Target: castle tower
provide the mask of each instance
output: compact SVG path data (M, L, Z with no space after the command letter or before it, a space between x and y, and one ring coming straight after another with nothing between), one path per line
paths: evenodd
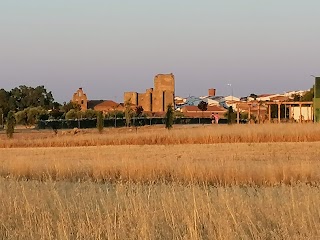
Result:
M171 72L171 74L159 74L155 76L154 81L154 86L152 100L152 111L155 112L162 112L166 111L167 106L170 104L174 107L175 86L175 81L174 76Z
M88 101L87 97L82 88L79 88L76 93L73 94L72 102L79 104L81 107L81 111L86 111L87 109L87 105Z

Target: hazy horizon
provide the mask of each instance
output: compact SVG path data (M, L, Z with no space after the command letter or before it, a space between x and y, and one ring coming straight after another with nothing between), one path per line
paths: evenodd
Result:
M14 0L5 0L0 3L0 87L9 90L20 85L34 86L43 85L52 92L57 102L69 101L76 90L82 86L90 99L111 99L121 102L125 91L143 92L148 88L153 87L153 77L159 73L173 73L176 77L176 96L207 95L207 88L217 88L217 95L231 95L231 89L227 84L231 82L235 96L245 96L251 93L280 93L285 91L310 89L315 80L309 75L320 75L320 30L320 16L317 12L320 8L320 1L312 0L306 1L290 0L260 2L252 0L239 1L235 0L224 1L206 0L197 3L192 0L151 2L146 0L131 1L73 0L66 1Z

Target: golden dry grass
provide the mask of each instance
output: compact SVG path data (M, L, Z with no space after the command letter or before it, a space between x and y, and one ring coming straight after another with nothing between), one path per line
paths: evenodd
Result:
M309 142L320 141L320 124L308 123L310 124L274 124L252 125L235 125L229 126L225 125L203 126L177 126L173 129L169 131L165 130L163 126L142 127L137 132L133 129L124 128L118 129L105 129L103 134L98 134L96 130L82 130L82 132L76 135L63 135L61 130L56 137L51 131L31 131L28 133L18 133L14 135L14 139L8 140L4 134L0 134L0 148L35 147L60 147L83 146L121 145L133 145L194 144L238 143L282 142Z
M142 128L136 133L127 129L107 129L101 136L93 131L87 131L75 136L54 136L49 132L44 131L33 133L16 134L15 139L9 141L2 134L0 145L0 239L316 239L320 238L320 223L319 212L320 161L319 124L289 125L218 126L183 128L176 128L169 132L160 128Z
M300 182L311 184L316 184L320 178L319 172L320 164L319 160L320 152L319 143L265 143L253 144L241 143L237 144L192 145L134 146L111 146L89 147L51 148L0 149L0 176L21 179L35 179L44 180L48 179L59 180L83 181L87 180L99 182L140 182L151 183L161 181L165 182L196 183L204 183L214 185L235 185L239 184L262 185L274 185L284 183L286 184Z
M0 238L5 239L150 239L295 239L318 239L320 235L319 203L320 199L320 193L318 188L303 185L289 186L281 186L269 188L240 187L234 186L229 188L201 186L195 185L184 186L174 183L170 185L162 183L151 185L126 183L108 184L98 184L90 182L79 183L61 182L51 182L42 183L31 181L19 181L0 179L0 204L1 208L0 223Z

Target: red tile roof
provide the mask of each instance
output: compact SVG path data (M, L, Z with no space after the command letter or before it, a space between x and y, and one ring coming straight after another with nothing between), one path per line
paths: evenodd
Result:
M103 101L103 102L99 104L94 107L94 110L101 111L107 111L118 110L122 110L124 108L122 104L117 103L111 100L107 100Z

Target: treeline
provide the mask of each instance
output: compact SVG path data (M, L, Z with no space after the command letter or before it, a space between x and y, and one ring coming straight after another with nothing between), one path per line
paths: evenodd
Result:
M82 112L79 104L71 102L60 104L54 101L54 98L51 91L47 91L44 86L30 87L22 85L7 92L5 89L0 89L0 128L3 128L10 118L11 124L16 125L35 126L40 120L66 120L89 119L97 119L100 112L90 109ZM140 107L134 110L128 107L125 111L112 111L102 117L107 119L116 118L126 118L128 122L133 117L139 117L143 116L143 109Z
M13 116L15 121L11 124L22 124L28 126L35 125L39 120L58 119L64 119L67 115L70 110L76 111L80 111L80 106L76 104L69 102L62 105L59 103L54 101L54 98L51 91L49 91L43 86L33 87L22 85L9 90L11 91L7 91L4 89L0 89L0 127L3 127L5 123L9 120L9 115L12 122L13 121L11 116ZM87 114L91 116L96 114L91 112ZM71 119L73 116L72 112L69 115Z
M60 104L55 102L51 91L47 91L44 86L38 86L34 88L23 85L8 91L4 89L0 89L0 108L5 116L11 111L17 112L32 107L40 107L47 110L54 108L55 105L59 105Z

